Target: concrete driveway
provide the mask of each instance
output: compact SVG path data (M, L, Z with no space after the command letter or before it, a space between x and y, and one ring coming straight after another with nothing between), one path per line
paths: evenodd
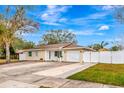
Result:
M3 74L10 76L18 76L27 74L31 74L36 72L43 71L50 69L64 66L73 64L71 63L65 63L51 62L30 62L32 63L28 62L25 62L21 63L17 63L2 65L0 65L0 73Z
M7 88L37 88L41 86L46 87L103 87L103 84L94 83L90 82L82 81L78 81L66 79L65 78L77 72L96 64L86 63L88 64L71 63L67 62L69 63L52 62L23 62L21 63L16 63L10 64L0 65L0 87Z
M71 64L58 67L52 68L49 69L44 71L39 71L32 74L39 75L48 76L52 77L61 78L66 78L71 75L82 70L94 65L96 64L87 63L83 64L77 63L71 63Z

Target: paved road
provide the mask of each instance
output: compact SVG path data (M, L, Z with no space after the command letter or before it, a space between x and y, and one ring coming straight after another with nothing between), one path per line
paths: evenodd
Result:
M82 64L82 65L78 63L68 63L50 62L30 62L32 63L24 62L26 63L22 62L24 63L17 63L2 65L0 65L0 87L9 88L35 88L44 87L61 88L91 88L96 87L94 88L101 87L119 87L117 86L106 85L102 84L89 82L65 79L65 77L74 73L81 70L86 69L86 68L91 66L95 64Z

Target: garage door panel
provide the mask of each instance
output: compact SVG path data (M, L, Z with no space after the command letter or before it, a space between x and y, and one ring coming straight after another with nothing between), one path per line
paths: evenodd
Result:
M78 51L68 51L67 54L67 61L75 62L79 62L80 58L80 52Z

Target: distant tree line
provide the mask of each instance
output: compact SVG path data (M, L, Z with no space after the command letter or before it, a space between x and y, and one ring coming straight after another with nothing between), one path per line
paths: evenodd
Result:
M92 48L97 51L116 51L123 50L124 49L123 45L117 42L112 42L112 46L109 48L105 47L108 45L109 45L109 43L104 41L100 42L102 43L98 43L87 46L90 48Z

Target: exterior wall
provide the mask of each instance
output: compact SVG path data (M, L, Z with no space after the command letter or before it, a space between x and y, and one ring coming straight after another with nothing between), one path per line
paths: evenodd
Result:
M23 54L19 54L19 60L40 60L42 58L44 61L45 57L45 51L38 51L32 51L32 56L30 56L29 57L28 52L23 52ZM37 56L36 53L36 52L37 52Z
M55 51L51 51L51 59L50 60L58 61L58 57L56 57L54 53L55 53Z
M49 58L48 51L45 51L45 60L49 60Z
M74 49L76 50L63 50L62 53L62 58L59 58L55 56L55 51L50 51L51 53L51 57L49 60L49 50L43 51L37 51L38 55L37 57L36 55L36 51L32 51L32 56L30 56L29 57L28 52L23 52L23 54L19 54L19 59L22 60L38 60L42 59L48 61L46 60L51 61L59 61L74 62L78 62L82 63L83 61L83 50L79 49ZM74 59L73 61L74 57L78 57L78 60L75 61ZM70 60L67 58L71 57L73 58L69 58L73 60Z
M63 57L62 61L67 61L67 51L65 49L63 52Z
M80 62L81 63L85 62L83 60L83 50L80 50L80 60L79 58Z
M58 58L54 56L54 52L56 51L51 51L51 58L49 60L49 51L45 51L45 60L55 61L59 61L72 62L78 62L82 63L83 61L83 50L79 49L75 50L63 50L62 53L62 58ZM69 53L70 51L73 52L78 52L77 57L78 55L78 60L77 61L73 61L74 56L75 58L75 54ZM73 58L69 58L71 59L73 59L71 60L66 59L70 57L68 54L68 53L72 55Z
M39 54L42 59L45 60L45 51L41 51Z
M26 56L24 52L23 52L19 54L19 60L25 60L26 58Z
M45 51L45 60L55 61L59 61L60 59L57 57L56 57L54 53L55 53L55 51ZM49 59L49 52L51 53L51 57ZM63 51L62 54L63 56ZM63 59L63 58L62 57L62 59Z

